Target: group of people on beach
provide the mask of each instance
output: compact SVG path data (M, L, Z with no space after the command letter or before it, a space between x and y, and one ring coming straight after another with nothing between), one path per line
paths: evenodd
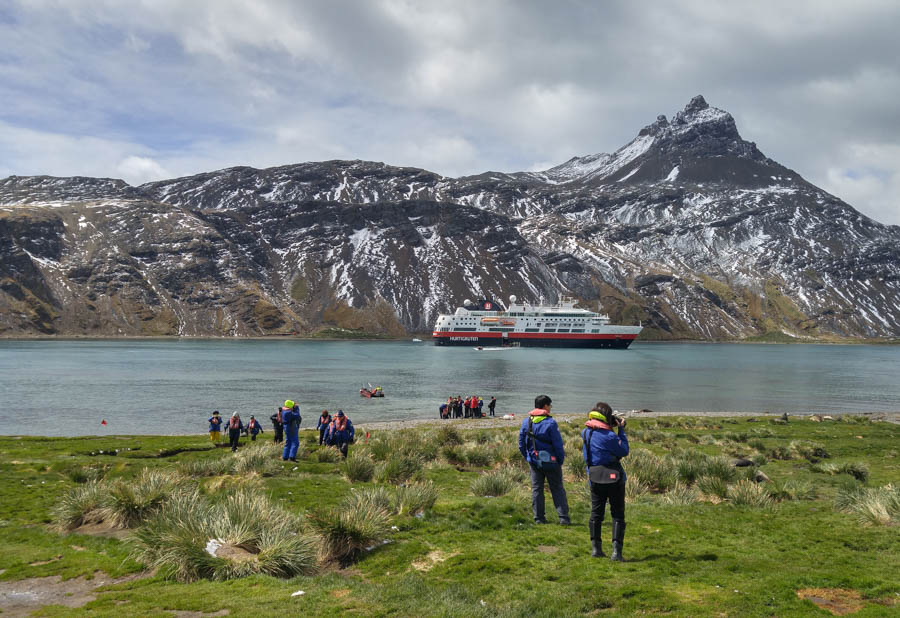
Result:
M443 420L457 418L480 418L484 417L483 411L484 403L484 399L476 395L473 395L464 399L460 396L452 396L448 397L446 402L442 402L439 406L439 418ZM488 415L491 417L495 416L495 412L497 400L493 395L487 405L488 409Z
M287 400L270 417L273 427L273 439L276 444L284 443L282 457L283 461L295 461L299 445L299 429L302 422L299 405L292 400ZM349 445L355 441L355 430L348 416L340 409L333 417L327 410L323 410L319 417L316 428L319 432L319 444L337 447L343 457L347 457ZM264 431L255 416L251 415L249 420L245 425L236 410L227 422L216 409L208 420L210 440L215 444L219 444L224 431L228 431L229 445L234 453L238 449L241 434L250 436L251 441L255 441L258 434Z

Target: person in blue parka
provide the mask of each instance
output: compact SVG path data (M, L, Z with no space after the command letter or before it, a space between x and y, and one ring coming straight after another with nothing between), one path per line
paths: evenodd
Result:
M354 443L355 434L355 430L352 423L342 410L338 410L326 433L326 443L339 449L344 459L347 457L349 444Z
M247 425L245 433L249 433L251 441L255 441L258 434L264 432L261 425L255 418L255 416L251 415Z
M285 442L282 459L285 460L296 461L296 457L299 446L299 428L302 421L299 411L299 405L295 404L292 400L286 400L282 412L282 419L284 428Z
M535 407L523 421L520 431L518 441L519 450L529 464L531 471L532 506L535 523L546 523L545 514L544 484L545 480L549 486L554 505L557 511L560 524L570 525L569 510L566 493L563 485L562 466L565 456L562 438L557 423L550 415L551 399L548 395L539 395L535 400Z
M601 526L605 516L606 504L609 500L612 521L612 550L611 561L623 561L622 552L625 529L625 490L626 476L620 460L629 454L629 445L625 430L625 419L614 415L610 406L603 402L598 402L589 414L589 418L581 434L583 442L583 456L588 469L591 498L591 514L589 522L589 528L592 547L592 557L604 556L601 541ZM613 429L618 428L617 434Z

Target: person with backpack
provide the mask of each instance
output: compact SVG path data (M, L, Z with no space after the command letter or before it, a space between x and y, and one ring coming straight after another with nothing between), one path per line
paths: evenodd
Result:
M236 410L232 415L227 424L229 435L229 441L232 452L236 452L239 445L239 441L240 435L245 429L238 412Z
M610 406L604 402L598 402L589 413L589 418L581 434L583 442L583 454L588 472L591 497L591 513L589 523L589 528L592 547L591 557L603 557L601 538L601 526L605 516L606 504L609 500L612 521L612 553L609 559L623 563L622 549L625 530L625 491L626 475L620 460L629 454L629 445L625 430L626 422L624 418L615 416ZM617 434L612 428L618 428Z
M326 443L331 446L337 447L345 460L348 455L348 446L354 442L355 434L355 430L352 423L342 410L338 410L329 427Z
M325 439L325 434L332 419L331 415L327 410L323 410L318 420L316 428L319 432L319 445L321 446Z
M273 424L274 436L273 440L276 445L283 441L283 422L282 418L283 410L280 405L277 409L276 413L270 416L270 420Z
M520 431L518 441L519 450L530 466L532 495L532 509L535 522L541 524L547 523L545 516L544 480L549 486L554 505L557 511L560 525L567 525L571 524L566 492L563 485L562 468L565 457L563 442L557 423L550 415L552 400L548 395L539 395L535 400L535 407L523 421Z
M296 461L296 456L299 446L299 428L302 421L299 411L299 405L295 404L292 400L286 400L282 410L282 419L284 427L285 437L285 444L282 457L283 460Z
M251 439L251 441L255 441L257 434L264 432L261 425L255 418L255 416L251 415L247 425L247 431L244 433L248 433Z
M208 419L209 427L208 431L209 431L210 440L216 445L218 445L220 440L222 425L222 419L218 410L214 410L211 417Z

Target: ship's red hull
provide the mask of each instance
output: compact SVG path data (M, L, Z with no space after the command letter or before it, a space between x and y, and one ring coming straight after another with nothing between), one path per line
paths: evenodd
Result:
M502 337L503 333L477 332L436 332L432 335L436 346L505 346L528 347L602 348L627 349L637 336L636 334L599 334L525 333L507 333L507 338Z

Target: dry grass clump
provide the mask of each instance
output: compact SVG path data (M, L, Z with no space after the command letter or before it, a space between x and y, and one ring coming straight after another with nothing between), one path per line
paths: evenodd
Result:
M444 446L441 450L441 455L449 464L458 465L465 465L467 462L466 450L460 445L454 444Z
M409 454L391 454L386 461L382 462L375 467L374 477L380 482L392 483L396 484L405 483L409 481L422 478L424 473L422 460Z
M847 474L859 481L864 483L868 480L869 472L868 466L864 463L860 462L845 462L840 464L834 463L814 463L810 465L810 471L830 475Z
M473 444L467 444L465 450L465 458L468 465L478 467L484 467L492 465L494 461L494 454L489 446L483 443L477 443Z
M105 477L109 469L108 465L96 465L92 466L80 466L67 471L67 476L74 482L79 484L100 481Z
M154 514L174 495L184 489L187 480L179 475L145 468L136 479L118 479L106 485L104 498L98 512L102 521L116 528L129 528L134 527Z
M342 460L342 456L340 452L336 447L330 446L324 446L315 451L315 459L320 463L336 463Z
M636 449L631 451L627 460L627 470L640 478L652 491L663 492L675 486L678 479L677 472L666 460L645 449Z
M366 454L357 453L347 458L341 465L341 470L349 482L368 482L372 480L375 472L375 462Z
M701 494L695 487L685 484L679 481L668 491L662 496L662 500L665 504L682 506L695 504L701 500Z
M438 488L430 481L423 482L400 486L396 490L393 504L395 513L399 515L415 515L430 510L434 505L438 497Z
M651 492L651 487L636 475L634 474L628 474L625 489L626 502L634 502Z
M726 480L717 476L703 476L697 479L697 489L703 494L708 497L715 500L723 500L727 498L728 488L728 484Z
M436 433L436 441L441 445L461 445L464 441L458 430L454 427L450 425L444 425L439 428Z
M181 582L190 582L202 579L224 580L258 574L286 577L313 573L317 564L318 540L311 536L297 533L299 523L296 517L274 505L264 495L253 492L239 491L217 504L211 504L196 492L186 492L173 497L157 515L135 532L133 556L145 565Z
M193 478L219 476L217 475L227 474L233 471L233 459L229 458L224 459L220 458L203 458L203 459L183 461L178 464L178 471L185 476Z
M322 559L329 562L333 561L345 566L354 560L362 551L376 543L389 533L390 516L389 511L376 502L357 498L352 508L345 507L310 513L307 518L311 526L322 536Z
M900 488L890 484L883 487L873 488L868 488L857 486L850 486L839 489L834 502L836 509L843 512L855 514L862 523L882 525L894 525L900 522Z
M818 497L818 492L813 484L805 481L800 481L789 480L785 481L774 481L767 489L775 501L814 500Z
M372 505L374 505L390 513L393 507L393 499L390 491L386 488L382 486L377 486L360 489L353 489L344 499L342 503L342 507L348 509L366 508Z
M282 470L279 461L280 455L278 445L266 442L252 445L236 453L233 458L233 472L239 475L254 472L262 476L273 476Z
M568 455L565 461L564 466L565 471L572 475L576 481L582 481L587 479L587 466L580 452L576 455Z
M728 487L727 497L731 504L739 506L747 506L757 508L769 508L774 505L774 501L767 488L762 485L746 479L743 479Z
M830 456L823 444L817 442L801 440L794 440L788 444L788 450L794 459L806 459L810 461L815 462L820 459L829 458Z
M74 488L63 496L53 508L51 512L57 528L64 532L73 530L87 523L95 523L101 521L101 517L98 512L106 495L106 487L97 481L90 481Z
M471 486L472 493L477 496L488 497L497 497L505 495L517 487L524 477L524 472L511 467L503 467L495 470L487 471L472 481Z

